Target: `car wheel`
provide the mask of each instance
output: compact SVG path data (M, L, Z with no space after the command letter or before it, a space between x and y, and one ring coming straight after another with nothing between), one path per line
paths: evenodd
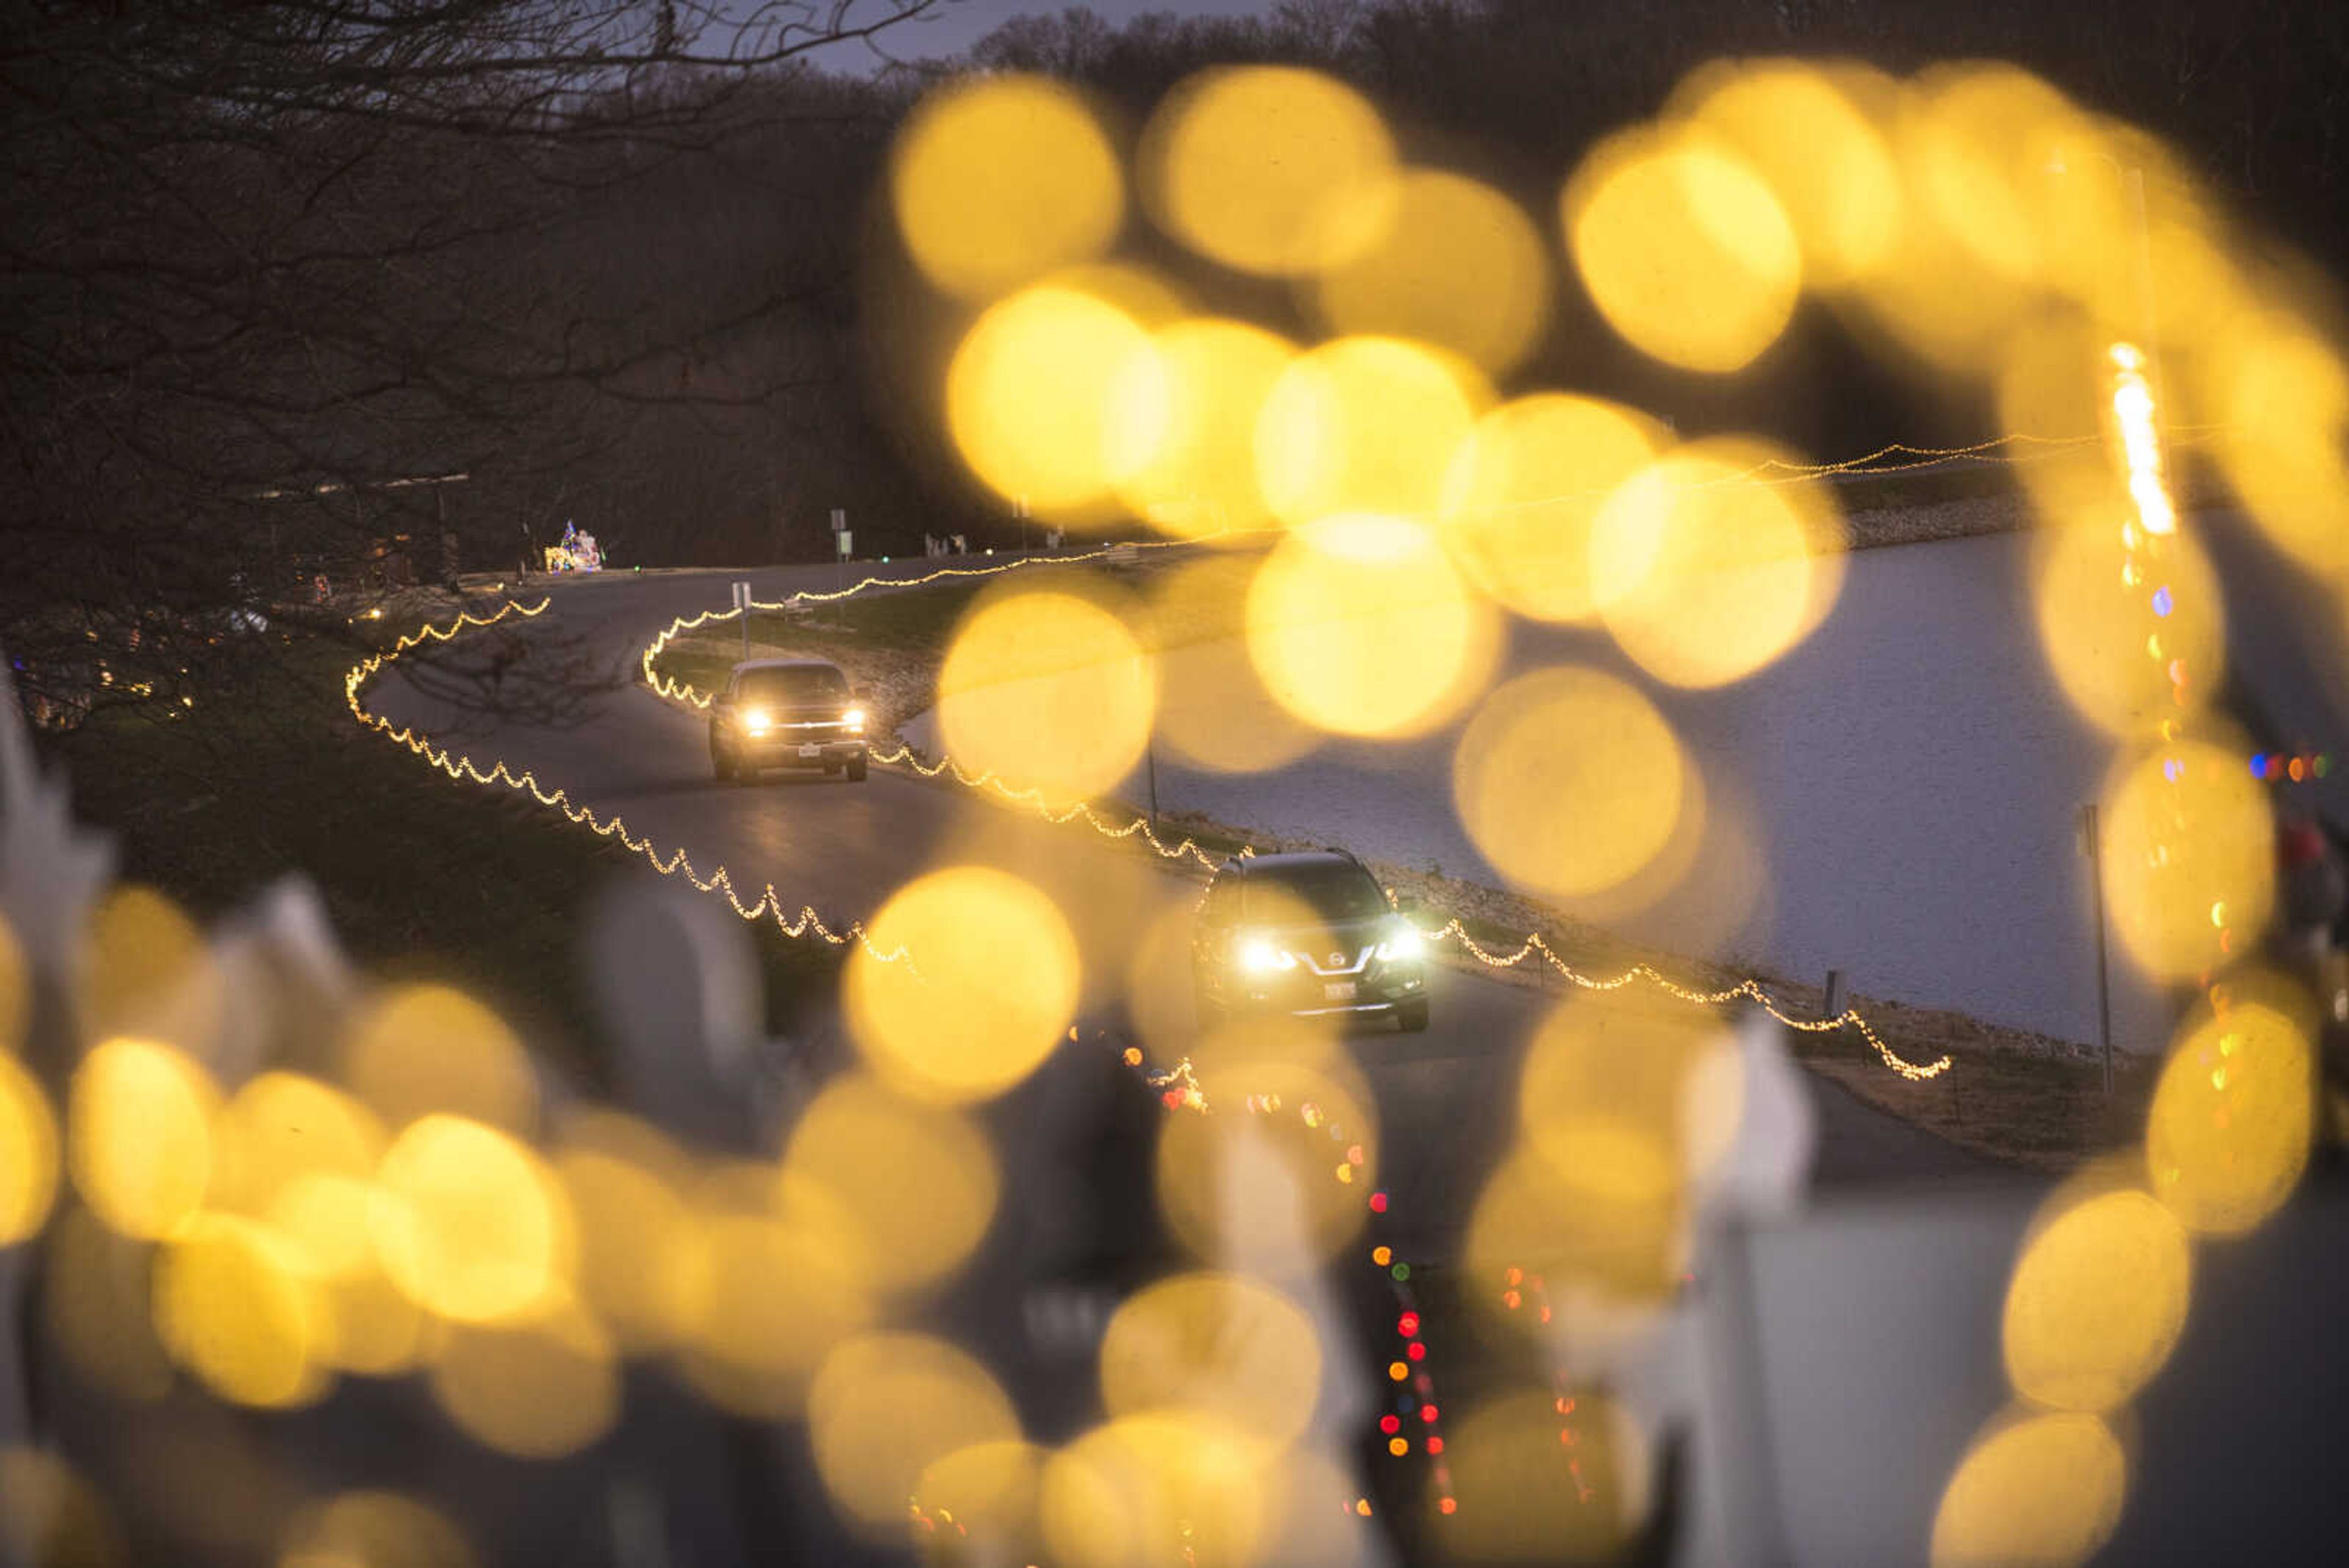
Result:
M868 758L861 753L845 764L845 775L848 781L854 783L861 783L865 781L868 772Z
M1420 1033L1427 1029L1430 1020L1430 1003L1426 998L1422 997L1398 1004L1396 1016L1402 1031L1407 1033Z

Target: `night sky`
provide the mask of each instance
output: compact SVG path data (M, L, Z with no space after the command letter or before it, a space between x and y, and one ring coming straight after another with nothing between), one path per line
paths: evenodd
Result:
M1071 7L1071 0L966 0L940 6L936 15L888 30L877 42L877 47L895 57L911 60L961 53L1009 18L1021 14L1053 14ZM1184 16L1235 16L1268 14L1273 0L1083 0L1084 6L1119 28L1133 16L1146 11L1164 11ZM851 42L819 53L815 57L829 69L862 72L881 63L873 47Z

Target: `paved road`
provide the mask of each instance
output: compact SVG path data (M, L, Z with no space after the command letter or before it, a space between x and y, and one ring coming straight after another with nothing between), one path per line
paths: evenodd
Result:
M877 768L864 784L787 775L752 788L714 782L707 762L704 723L633 684L599 698L587 722L564 729L513 724L470 736L438 727L448 712L393 674L375 690L378 711L418 723L483 762L499 755L669 847L683 846L704 872L722 864L750 895L770 881L791 907L811 904L833 925L871 914L903 881L950 860L993 864L1028 877L1054 894L1078 930L1086 963L1088 1007L1111 1002L1140 953L1145 978L1132 1005L1149 1044L1179 1050L1188 1023L1187 976L1178 963L1150 961L1153 934L1179 933L1198 884L1130 850L988 802L959 787ZM1448 971L1436 981L1433 1026L1422 1036L1366 1031L1350 1043L1380 1105L1390 1182L1401 1214L1441 1233L1459 1220L1509 1130L1519 1054L1556 994ZM533 639L582 635L620 670L674 615L727 604L730 572L557 584L554 608L523 634ZM1971 1158L1820 1082L1822 1179L1867 1180L1946 1176L1981 1168ZM759 597L830 584L825 567L750 573Z
M1597 630L1515 626L1501 677L1565 662L1597 665L1647 691L1682 738L1704 779L1708 819L1691 874L1648 909L1583 910L1607 929L1663 950L1816 981L1839 968L1856 990L2087 1043L2097 1036L2089 863L2076 850L2076 809L2099 794L2114 755L2109 739L2083 721L2052 680L2031 619L2032 535L2002 534L1855 553L1834 610L1806 641L1754 676L1716 691L1677 691L1647 678ZM1280 834L1330 836L1366 855L1497 885L1503 880L1466 836L1452 798L1458 722L1407 743L1331 742L1275 774L1229 776L1185 767L1161 748L1156 784L1164 805ZM2236 518L2197 518L2225 579L2233 698L2269 743L2343 749L2349 737L2349 657L2338 611ZM2168 1044L2168 1004L2120 953L2113 971L2115 1040L2124 1050L2158 1051ZM1219 673L1231 652L1195 646L1169 656L1166 700L1227 712L1262 694L1237 693ZM2349 829L2349 767L2322 783L2280 792Z

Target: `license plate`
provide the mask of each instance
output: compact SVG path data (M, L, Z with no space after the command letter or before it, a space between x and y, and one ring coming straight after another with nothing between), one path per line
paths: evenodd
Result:
M804 744L799 747L799 756L803 759L813 759L820 758L822 754L822 747L817 744Z
M1325 982L1325 999L1330 1002L1353 1002L1357 993L1357 982L1351 981Z

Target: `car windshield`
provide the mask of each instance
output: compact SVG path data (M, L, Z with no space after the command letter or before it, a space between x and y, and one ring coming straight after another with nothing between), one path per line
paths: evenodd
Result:
M1360 867L1341 862L1304 865L1251 877L1246 884L1247 918L1260 919L1291 914L1300 901L1319 919L1332 922L1365 919L1388 912L1389 905L1376 882Z
M848 695L846 681L838 670L823 666L770 668L745 672L739 682L739 697L742 701L783 706L814 705L845 701Z

